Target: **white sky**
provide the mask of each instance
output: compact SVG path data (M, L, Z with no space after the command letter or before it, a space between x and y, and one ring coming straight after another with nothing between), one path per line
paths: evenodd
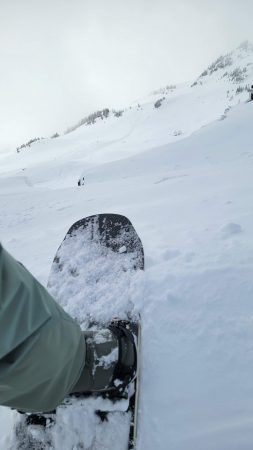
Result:
M253 0L71 0L0 0L0 151L4 151L35 136L47 136L57 131L61 132L89 113L99 108L127 106L132 101L164 85L193 79L218 56L238 46L245 39L253 40Z

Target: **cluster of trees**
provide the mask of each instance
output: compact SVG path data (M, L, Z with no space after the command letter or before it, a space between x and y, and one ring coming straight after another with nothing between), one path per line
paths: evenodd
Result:
M180 130L175 130L173 133L174 136L179 136L183 134L182 130L178 129Z
M103 120L109 117L111 111L107 108L103 108L105 109L99 110L87 116L82 119L75 125L71 127L66 130L65 134L67 134L75 130L84 125L90 125L95 124L98 119ZM118 110L112 109L111 112L114 116L118 118L122 116L124 112L124 110Z
M239 94L243 92L244 91L248 91L248 87L246 86L240 86L242 85L238 86L236 90L236 94Z
M154 107L156 108L159 108L162 104L162 103L165 99L165 97L159 99L154 103Z
M207 70L209 74L211 74L216 71L220 69L222 69L233 64L233 60L230 52L229 54L223 55L218 58L209 66ZM203 73L206 72L205 70ZM204 76L206 75L201 75Z
M103 120L103 119L108 117L110 112L108 108L106 108L102 110L99 110L89 115L82 119L75 125L67 129L66 133L64 134L67 134L71 132L84 125L90 125L95 123L97 119L99 119Z
M219 69L222 69L226 67L226 66L230 66L233 62L232 58L231 58L230 54L224 56L220 56L216 61L209 66L207 70L206 70L199 76L198 80L194 82L191 86L192 87L197 85L198 84L202 84L201 78L211 74ZM222 76L222 78L228 77L227 78L234 83L239 83L243 81L244 81L247 76L247 67L240 68L239 66L233 70L229 72L227 70ZM239 87L236 93L239 93L247 89L245 88Z
M114 110L113 108L112 112L115 117L121 117L123 115L124 111L125 110Z
M192 87L202 83L201 79L219 70L219 69L223 69L228 66L230 66L234 63L230 52L229 54L223 55L219 57L210 65L209 65L207 69L202 72L198 78L198 80L194 82L191 86ZM223 76L227 75L227 72L223 75Z
M165 95L169 93L170 92L174 91L176 89L176 85L172 84L170 84L166 86L152 92L151 94L154 95Z
M242 70L240 67L236 67L233 71L229 72L228 75L229 78L232 82L237 83L242 82L247 76L247 69L245 66Z
M42 137L43 138L36 137L38 138L34 138L28 141L27 143L23 144L15 149L17 150L16 151L19 153L22 149L30 147L32 144L40 140L45 139Z
M36 142L44 139L44 137L38 137L36 138L30 139L29 141L16 148L17 153L18 153L22 150L26 148L30 148L32 144ZM51 139L58 138L60 136L56 131L51 137Z

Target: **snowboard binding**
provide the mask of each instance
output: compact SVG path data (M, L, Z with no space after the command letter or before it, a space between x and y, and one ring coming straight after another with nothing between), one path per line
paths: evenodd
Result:
M116 400L127 397L127 386L135 379L137 371L137 351L136 346L138 335L138 323L125 320L114 319L107 328L97 332L94 331L86 332L86 343L88 356L87 356L85 365L78 381L69 396L81 397L96 396L100 395L111 400ZM101 360L108 357L108 352L116 352L118 357L114 361L110 363L109 376L102 373ZM101 350L101 345L96 344L97 336L101 337L100 331L103 337L107 335L108 341L102 344L105 346ZM103 378L104 384L100 385Z
M112 380L108 389L108 397L113 398L121 397L124 393L128 385L135 379L137 372L137 356L136 343L138 331L138 325L132 322L123 320L115 320L110 324L109 328L113 334L118 338L118 361L115 367Z

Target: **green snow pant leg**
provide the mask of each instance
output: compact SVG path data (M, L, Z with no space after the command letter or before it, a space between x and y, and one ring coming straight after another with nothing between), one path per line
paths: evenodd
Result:
M46 412L55 409L72 389L80 376L85 360L85 341L79 325L58 305L47 291L27 270L7 253L0 244L0 404L18 409L27 412Z

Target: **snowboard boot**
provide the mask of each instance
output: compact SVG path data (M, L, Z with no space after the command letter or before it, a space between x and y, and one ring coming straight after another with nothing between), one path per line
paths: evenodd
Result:
M135 341L135 337L136 325L126 321L120 320L116 320L111 323L107 329L103 329L99 331L87 331L83 332L86 345L86 358L84 367L78 381L72 389L70 393L77 396L82 395L99 394L111 398L117 398L123 396L127 385L135 378L137 367L137 355Z
M108 328L97 331L83 331L86 348L85 365L77 382L68 395L76 397L94 395L101 395L112 400L128 397L127 388L128 384L135 379L137 371L137 356L136 345L138 333L138 324L132 322L121 320L114 320ZM22 414L26 414L26 425L39 425L45 427L50 423L54 423L54 415L56 411L47 412L47 413L28 414L18 411ZM96 412L103 421L106 417L106 413L98 411Z

